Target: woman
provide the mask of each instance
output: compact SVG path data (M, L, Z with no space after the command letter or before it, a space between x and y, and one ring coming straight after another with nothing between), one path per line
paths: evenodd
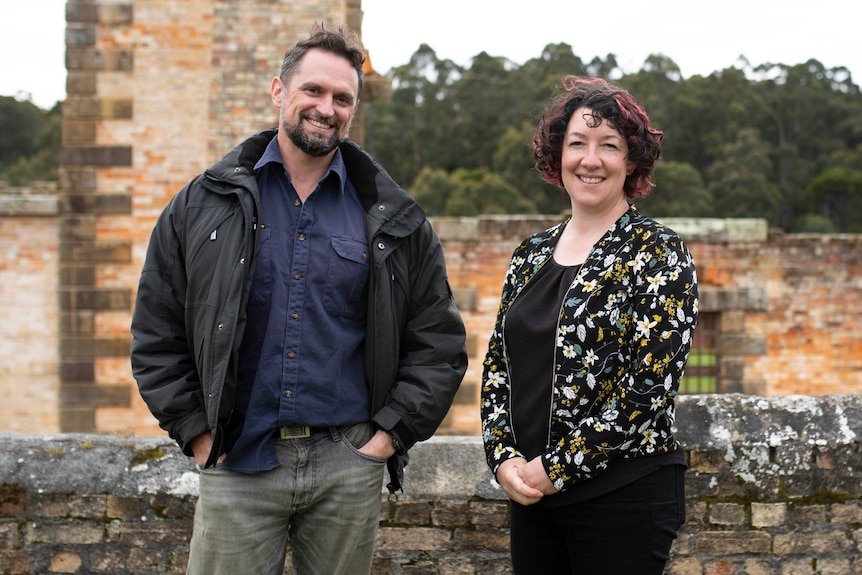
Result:
M515 574L553 573L631 575L660 575L668 559L671 544L684 520L683 474L686 464L683 450L673 435L674 399L689 351L697 316L697 290L694 263L678 234L639 213L628 201L649 193L653 165L660 156L662 133L650 126L648 115L630 94L599 79L566 77L543 113L534 138L535 166L545 180L564 189L571 199L571 218L524 241L515 250L505 278L498 317L485 360L481 402L483 437L488 463L511 502L511 551Z

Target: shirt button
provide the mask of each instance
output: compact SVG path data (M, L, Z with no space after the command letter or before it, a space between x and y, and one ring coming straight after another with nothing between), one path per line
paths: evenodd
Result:
M291 318L293 319L297 319L299 316L298 312L292 312L291 314Z
M292 397L292 392L291 390L287 390L285 391L284 392L284 397L288 398Z
M293 351L289 351L287 354L288 358L294 358L295 356L295 352Z
M300 241L304 241L305 239L305 235L302 233L301 232L298 236L298 238Z
M298 280L302 278L302 274L298 272L294 274L294 278Z

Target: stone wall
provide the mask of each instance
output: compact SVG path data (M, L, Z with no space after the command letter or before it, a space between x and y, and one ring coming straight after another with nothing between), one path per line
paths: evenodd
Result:
M769 230L764 219L684 219L658 218L682 235L694 257L698 272L701 314L714 314L719 362L717 377L720 391L764 396L852 394L862 391L862 235L790 235ZM468 328L470 359L468 372L446 424L461 434L478 433L477 409L483 358L499 304L503 277L513 249L525 236L560 222L561 216L484 216L476 218L438 218L433 221L443 241L450 278Z
M687 522L674 545L667 575L862 575L862 396L762 398L732 394L681 397L677 407L678 436L687 449ZM198 478L192 463L163 438L96 435L37 435L1 434L0 439L0 575L63 573L128 575L182 573L186 563ZM508 557L508 509L483 460L480 440L475 437L436 437L413 448L403 495L391 502L381 491L381 512L374 571L377 575L490 575L511 573Z
M129 324L136 286L153 222L168 200L185 182L253 130L273 123L275 115L265 91L284 51L318 19L361 29L361 0L230 1L226 0L67 0L67 98L63 106L63 148L59 190L38 199L19 200L0 190L0 270L2 274L0 399L4 399L0 430L30 432L97 432L146 435L161 433L136 391L129 364ZM862 379L862 235L797 236L770 233L762 220L668 220L690 245L700 271L701 311L718 315L721 390L768 396L791 394L823 395L861 392ZM492 216L434 220L443 240L453 288L468 327L471 366L441 433L467 435L478 433L478 394L482 357L494 320L503 276L513 247L525 236L559 221L556 216ZM368 81L363 103L386 94L386 80ZM361 121L358 117L352 137L362 140Z
M7 359L0 370L0 397L5 399L0 431L69 432L62 413L85 411L93 416L93 425L84 431L144 435L162 433L137 395L128 360L130 301L140 264L109 264L105 261L133 253L141 259L147 242L142 238L128 244L97 241L85 248L79 235L111 226L98 218L57 218L57 196L0 193L0 271L3 291L0 310L7 329L0 333L0 350ZM769 233L763 220L700 220L666 220L684 237L694 255L700 276L700 312L718 315L719 380L723 391L768 396L801 394L819 396L862 392L862 235L789 235ZM497 309L502 278L512 249L523 237L560 219L553 216L485 216L477 218L438 218L433 221L443 241L452 285L467 326L470 361L467 375L440 432L449 435L478 435L478 398L483 356ZM100 285L91 289L57 282L94 280ZM93 374L95 381L80 379Z
M58 430L59 394L57 377L59 358L59 351L56 344L58 327L57 284L58 257L57 198L55 189L7 188L0 182L0 327L0 429L7 431L34 432Z
M277 115L268 94L271 78L278 73L283 53L320 21L361 31L361 0L296 0L288 1L172 0L166 3L143 0L68 0L66 7L67 97L63 105L63 139L59 196L59 259L58 264L59 342L53 346L59 354L57 429L68 432L118 431L147 434L159 429L136 393L129 364L129 324L137 281L153 222L169 199L190 179L253 132L275 125ZM361 119L351 136L361 141ZM369 90L378 84L368 81Z

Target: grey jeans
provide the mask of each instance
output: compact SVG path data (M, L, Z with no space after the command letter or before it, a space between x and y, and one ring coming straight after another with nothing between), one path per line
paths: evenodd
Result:
M188 568L188 575L283 575L287 546L291 549L294 575L357 575L370 572L381 503L382 485L385 461L357 452L373 435L374 429L370 422L341 428L332 428L330 433L316 434L308 438L276 441L276 450L281 466L273 470L256 474L243 474L218 467L200 471L200 495L196 508Z

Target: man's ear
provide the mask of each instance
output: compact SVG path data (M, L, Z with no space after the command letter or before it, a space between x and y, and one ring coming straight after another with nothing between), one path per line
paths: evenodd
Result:
M276 108L280 108L282 103L282 98L285 88L280 78L277 76L272 79L271 86L271 99L273 104Z

